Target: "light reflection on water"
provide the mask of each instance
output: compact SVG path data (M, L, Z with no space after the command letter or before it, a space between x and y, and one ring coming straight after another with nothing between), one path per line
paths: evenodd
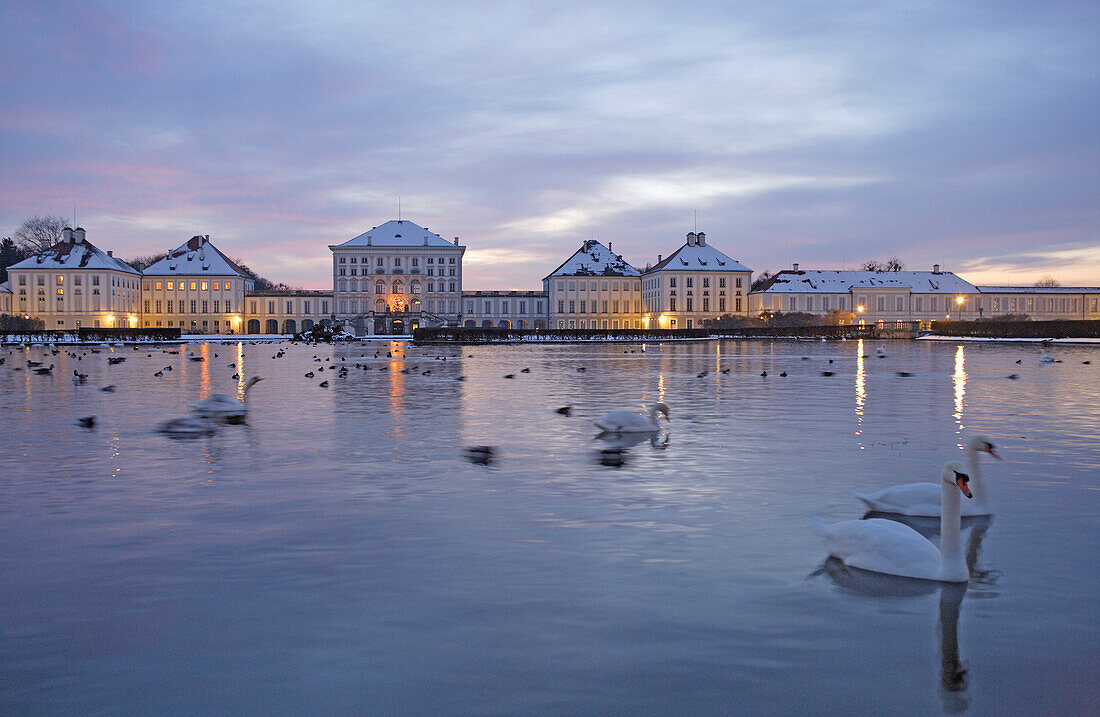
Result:
M421 348L391 342L349 347L292 347L278 360L276 345L183 346L179 355L116 348L128 362L106 367L107 350L78 362L61 354L52 378L9 369L42 358L42 349L15 350L0 371L5 449L0 460L0 712L343 712L578 713L853 712L919 714L962 709L998 714L1082 711L1100 651L1093 601L1098 591L1100 414L1094 402L1096 348L1058 347L1063 364L1040 366L1032 347L899 342L885 359L863 360L864 343L727 341L678 344ZM807 521L814 513L829 521L860 517L859 505L847 492L932 477L970 433L993 436L1007 460L985 465L998 515L971 546L976 578L956 605L938 590L881 595L819 573L824 557ZM251 374L267 378L249 391L250 425L224 427L208 441L169 441L150 429L207 393L239 395ZM623 445L630 460L615 468L592 459L603 446L591 422L615 407L641 409L659 400L672 407L669 440ZM494 445L496 461L476 466L462 457L470 445ZM951 669L961 657L970 670L963 690ZM93 431L73 426L75 416L98 415ZM73 367L90 374L87 386L69 382ZM207 359L188 362L188 347Z

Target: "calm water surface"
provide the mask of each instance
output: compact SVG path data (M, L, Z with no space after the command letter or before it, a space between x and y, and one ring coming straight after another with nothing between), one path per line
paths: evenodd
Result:
M1095 714L1097 710L1100 475L1099 348L1058 346L1060 364L1040 365L1036 346L894 342L883 360L857 342L727 341L681 344L435 348L385 344L321 347L258 345L190 344L206 361L126 347L75 358L46 355L53 377L11 370L47 353L41 348L13 349L0 371L0 711L4 713L205 714L217 713L712 714L866 713L871 714ZM965 592L877 581L828 569L809 516L835 521L861 517L860 504L848 494L935 476L971 434L993 437L1006 460L983 464L998 515L988 529L972 531L975 575ZM169 440L152 429L206 395L239 391L230 362L266 379L251 390L249 426L224 426L211 439ZM622 467L602 466L592 421L613 408L647 406L662 399L672 410L668 443L634 445ZM488 466L467 461L464 446L494 445L497 459ZM100 421L92 431L74 425L75 417L95 414ZM328 366L367 364L340 380ZM90 375L87 385L72 385L74 367Z

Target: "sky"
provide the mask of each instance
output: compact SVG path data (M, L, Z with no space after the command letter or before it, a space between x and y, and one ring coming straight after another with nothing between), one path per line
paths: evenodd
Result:
M639 268L676 249L690 230L705 231L710 244L758 272L789 268L854 268L866 260L898 256L909 270L940 264L976 283L1030 283L1047 274L1066 284L1100 285L1100 3L1090 2L546 2L60 2L5 0L0 6L0 234L8 237L32 214L74 215L91 241L123 258L169 249L200 233L268 278L307 288L332 287L328 248L399 215L466 245L464 289L533 289L586 239L598 238Z

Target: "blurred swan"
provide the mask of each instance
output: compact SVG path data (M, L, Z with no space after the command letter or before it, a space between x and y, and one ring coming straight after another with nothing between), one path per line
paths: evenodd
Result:
M884 346L880 344L875 350L876 356L881 358L886 356L886 351Z
M837 557L847 566L890 575L943 582L968 582L969 575L961 542L960 492L970 498L971 494L967 484L969 480L958 461L946 464L941 474L941 486L943 511L941 517L941 546L938 550L930 541L908 526L891 520L876 518L843 522L827 526L818 519L814 518L814 528L831 556Z
M184 417L170 420L160 424L156 430L172 438L197 438L212 435L215 431L215 426L208 417L201 416L196 417Z
M230 422L243 420L247 415L246 401L248 396L248 392L255 384L263 379L259 377L252 377L247 381L243 390L244 398L240 399L224 395L214 395L198 403L189 404L199 415L223 419Z
M663 403L658 403L651 407L648 413L648 418L638 413L623 409L611 411L594 424L606 433L618 433L653 432L661 430L657 419L659 412L669 419L669 407Z
M1040 357L1039 361L1042 363L1054 363L1057 361L1054 356L1046 352L1043 352Z
M893 486L871 494L853 493L869 510L882 513L893 513L911 516L940 516L942 492L939 485L929 482L918 482ZM975 516L992 514L992 510L987 500L987 489L982 479L979 454L983 452L999 459L995 446L987 437L979 435L972 438L967 447L968 469L974 500L961 507L961 516Z
M599 434L596 439L615 449L624 450L648 442L652 447L661 449L668 448L670 436L669 431L657 431L614 433L605 431Z

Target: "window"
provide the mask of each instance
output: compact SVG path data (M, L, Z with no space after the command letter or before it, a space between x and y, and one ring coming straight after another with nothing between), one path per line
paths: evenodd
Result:
M205 301L202 301L202 313L208 313L208 301L203 300Z
M173 290L174 286L173 282L167 282L167 290ZM182 289L182 285L181 283L181 287Z
M676 297L670 297L670 311L676 312Z
M255 301L250 301L250 313L252 314L256 314L257 312L257 302Z
M726 278L724 277L720 277L719 280L719 288L726 288ZM738 284L736 285L740 286L740 280L738 280Z
M676 277L670 277L670 280L669 284L670 288L676 288L677 285L676 280L677 282Z
M449 291L453 292L456 290L456 286L455 282L451 282L449 285Z
M310 301L308 300L304 300L303 305L303 313L308 314L310 313Z
M735 280L735 288L742 288L742 278L738 276Z
M328 301L324 300L323 302L322 300L322 309L321 313L325 314L329 313L328 305Z
M719 298L719 312L723 313L726 312L726 299L724 298Z
M915 306L915 310L919 312L923 310L923 297L915 297L914 300Z
M197 290L196 289L196 283L197 282L194 281L190 282L190 289L193 291Z
M155 301L155 313L162 313L162 304L160 300L156 300L158 301Z
M411 265L414 267L418 266L418 258L415 257L411 259Z
M580 313L586 313L586 300L580 300Z
M338 263L341 264L347 263L346 262L346 258L344 257L339 257L338 259Z
M26 275L21 274L19 277L19 285L21 286L25 286L26 284Z
M896 299L896 311L904 311L904 297L898 296Z
M709 298L705 297L702 300L702 310L705 312L709 312Z
M741 312L742 310L742 299L739 297L735 299L735 311L737 312Z
M612 303L612 313L616 313L615 314L619 313L619 301L615 299Z
M37 286L44 286L44 281L45 277L42 275L37 275L36 278L36 282Z
M573 300L569 300L569 313L575 313L575 303Z
M220 313L219 307L220 303L217 299L212 303L214 303L213 310L214 308L214 313ZM227 305L228 307L228 303L227 301Z
M449 258L449 264L453 264L452 265L456 263L454 257L450 257L452 258Z
M208 284L206 281L202 281L204 282L201 282L201 290L203 291L207 291L208 289Z
M100 284L100 277L97 275L93 275L92 278L92 285L95 286L99 286Z
M558 303L557 313L564 313L564 300L559 300Z
M400 257L395 257L394 260L394 267L400 267L401 265L401 261Z
M524 314L522 313L526 313L526 302L524 301L519 301L519 313Z
M231 283L227 280L224 284L224 290L229 291L231 290Z
M686 311L690 312L693 311L693 299L690 295L686 299Z
M449 276L453 277L456 276L456 270L452 268L452 269L449 270Z
M709 281L709 277L703 277L702 282L703 280L703 285L702 283L703 288L709 288L710 284Z
M196 313L196 308L197 302L196 300L192 300L191 302L190 300L190 313Z
M375 294L385 294L385 285L383 281L377 281L375 285Z
M268 309L267 313L270 314L274 314L275 312L275 302L273 301L269 301L268 304Z
M346 269L342 267L340 268L339 269L339 276L345 276L346 274Z
M877 310L881 312L885 310L885 297L881 296L877 296Z
M377 259L376 266L379 267L384 267L384 261L383 257L378 257Z
M290 314L293 313L293 303L291 300L287 300L286 303L286 313Z

